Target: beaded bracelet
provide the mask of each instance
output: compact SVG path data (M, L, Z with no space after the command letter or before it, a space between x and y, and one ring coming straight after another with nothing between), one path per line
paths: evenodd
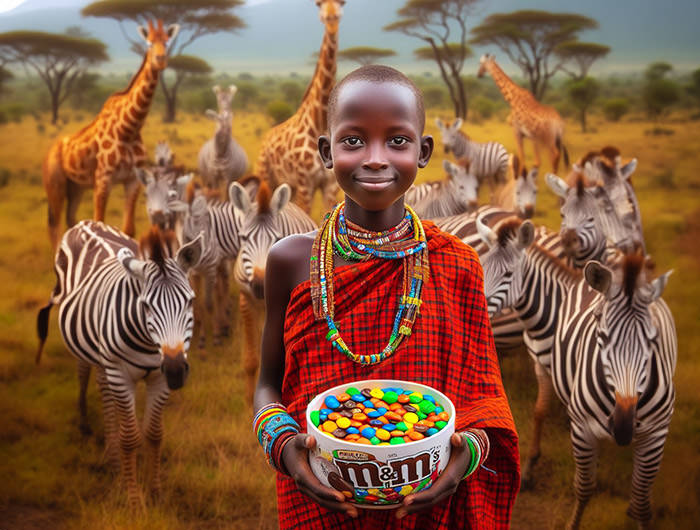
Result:
M470 460L462 480L470 476L481 466L488 456L490 446L488 437L484 431L480 429L474 429L462 432L460 434L464 439L470 451Z
M287 412L286 408L281 403L271 403L260 409L256 414L253 421L253 426L255 434L265 453L268 464L280 472L286 472L281 459L282 450L292 437L300 432L300 428L298 424Z

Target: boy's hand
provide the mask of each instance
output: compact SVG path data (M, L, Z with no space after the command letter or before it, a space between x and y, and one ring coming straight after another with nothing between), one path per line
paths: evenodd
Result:
M341 492L324 486L313 473L309 464L309 450L314 448L316 444L314 437L300 432L284 447L282 457L285 466L300 492L308 496L321 506L330 510L344 512L351 517L356 518L358 514L357 508L347 502L345 497Z
M397 520L407 515L431 508L453 494L459 485L470 461L471 455L464 438L458 433L453 433L450 438L452 449L449 461L442 473L428 490L406 496L401 506L396 513Z

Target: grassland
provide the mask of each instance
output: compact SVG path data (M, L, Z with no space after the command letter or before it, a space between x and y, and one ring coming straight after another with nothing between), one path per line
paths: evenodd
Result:
M155 529L276 528L274 480L250 431L251 410L245 402L238 333L223 347L191 352L191 376L185 388L173 394L165 412L163 455L164 488L160 501L133 515L127 512L124 493L117 479L108 472L102 458L101 416L95 384L90 384L89 413L95 436L83 438L77 428L75 363L62 344L54 316L41 366L34 365L36 311L44 304L53 285L52 260L46 229L46 202L40 175L41 160L55 136L75 131L84 123L70 120L59 132L42 116L0 126L0 174L6 169L10 180L0 191L0 506L0 528L141 528ZM673 134L650 135L655 125L641 120L610 124L592 117L590 133L582 134L572 122L565 139L572 158L610 143L619 147L624 157L638 157L639 167L633 178L641 205L647 244L660 272L675 269L664 295L674 315L679 339L679 358L675 378L677 401L662 467L654 488L654 520L656 528L694 528L700 512L700 394L697 389L700 378L700 175L697 154L700 150L700 122L672 121L662 126ZM562 528L573 503L573 468L565 412L557 403L544 430L543 450L533 490L519 494L513 518L513 528ZM635 528L625 514L631 471L631 450L605 445L599 468L599 487L584 516L583 528L609 529ZM150 116L143 133L149 152L158 140L167 138L181 163L193 166L199 146L211 135L213 124L202 117L183 114L177 124L162 124L158 116ZM536 389L529 362L523 354L511 354L502 359L503 377L521 437L521 451L528 447L530 411ZM270 125L261 114L236 113L233 132L254 162L262 134ZM464 127L477 140L495 139L514 149L512 134L501 119ZM536 222L557 229L559 218L556 199L541 181ZM120 225L123 200L121 189L115 188L110 199L106 221ZM441 178L441 156L439 149L419 180ZM90 194L85 195L79 217L92 216ZM137 210L137 229L147 227L142 200ZM428 133L436 134L432 112L428 121Z

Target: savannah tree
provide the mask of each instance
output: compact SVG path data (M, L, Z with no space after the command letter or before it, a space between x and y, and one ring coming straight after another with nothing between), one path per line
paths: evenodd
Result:
M391 49L378 48L367 46L358 46L349 48L339 51L337 55L339 59L353 61L363 66L376 63L378 60L396 55L395 51Z
M164 94L166 106L164 121L173 122L176 116L177 92L183 78L188 75L200 74L209 68L204 60L191 56L183 56L183 50L201 37L221 32L235 32L246 27L245 21L233 13L233 9L244 4L244 0L173 0L100 0L91 3L82 9L81 14L87 16L110 18L117 21L123 34L130 44L132 50L140 55L146 53L142 42L131 37L124 27L124 22L132 22L136 25L144 25L148 20L160 19L169 24L177 24L181 27L178 36L169 44L170 54L173 58L169 60L168 68L161 75L160 86ZM168 69L176 72L175 80L170 80L165 76ZM172 60L180 55L180 59Z
M68 98L78 85L77 81L86 73L87 68L109 59L105 44L96 39L80 36L32 31L20 30L0 34L0 56L5 62L21 64L25 68L34 70L49 90L53 125L57 123L60 105Z

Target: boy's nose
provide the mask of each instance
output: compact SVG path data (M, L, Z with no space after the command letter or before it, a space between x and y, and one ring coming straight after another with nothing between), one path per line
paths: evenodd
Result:
M379 170L384 169L388 167L388 162L386 158L382 149L378 147L375 147L368 149L368 155L363 163L363 167L367 169L375 170Z

